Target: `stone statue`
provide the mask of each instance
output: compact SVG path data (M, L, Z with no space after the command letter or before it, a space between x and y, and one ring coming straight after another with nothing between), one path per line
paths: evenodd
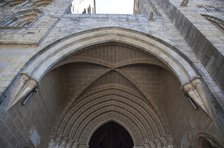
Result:
M190 0L183 0L180 6L187 7L187 5L189 1Z

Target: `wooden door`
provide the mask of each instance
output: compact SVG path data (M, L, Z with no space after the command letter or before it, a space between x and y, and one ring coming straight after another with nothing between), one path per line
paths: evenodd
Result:
M133 146L133 142L130 135L129 134L123 127L118 124L114 122L109 122L98 129L93 135L91 139L89 144L90 148L132 148Z

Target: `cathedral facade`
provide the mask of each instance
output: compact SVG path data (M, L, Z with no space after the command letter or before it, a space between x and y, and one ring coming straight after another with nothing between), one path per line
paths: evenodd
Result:
M96 14L97 6L97 0L85 2L85 0L2 0L0 4L0 148L7 148L224 148L224 0L134 0L133 14Z

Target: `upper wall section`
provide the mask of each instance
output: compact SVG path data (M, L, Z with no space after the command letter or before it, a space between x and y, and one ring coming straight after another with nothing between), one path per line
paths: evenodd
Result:
M27 27L33 23L41 16L41 11L40 11L37 9L25 9L27 10L22 10L18 12L15 14L10 15L10 16L3 19L4 20L0 22L0 27L1 27L0 29L19 29L25 27Z
M224 40L223 25L224 15L223 8L224 2L220 0L215 1L213 0L208 0L190 1L188 4L186 0L181 1L177 0L157 0L156 2L180 32L189 46L190 46L198 58L209 73L222 90L224 90L224 48L223 44Z
M69 5L69 3L63 3L63 1L41 0L30 1L28 0L10 0L6 1L1 1L0 4L1 8L0 15L0 44L8 44L33 45L37 46L47 32L47 31L51 29L54 24L58 21L59 17ZM55 5L61 6L55 9Z

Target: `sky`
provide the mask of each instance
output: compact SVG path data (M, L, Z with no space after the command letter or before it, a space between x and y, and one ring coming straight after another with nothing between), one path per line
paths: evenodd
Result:
M133 14L133 8L134 0L96 0L96 13L99 14Z

